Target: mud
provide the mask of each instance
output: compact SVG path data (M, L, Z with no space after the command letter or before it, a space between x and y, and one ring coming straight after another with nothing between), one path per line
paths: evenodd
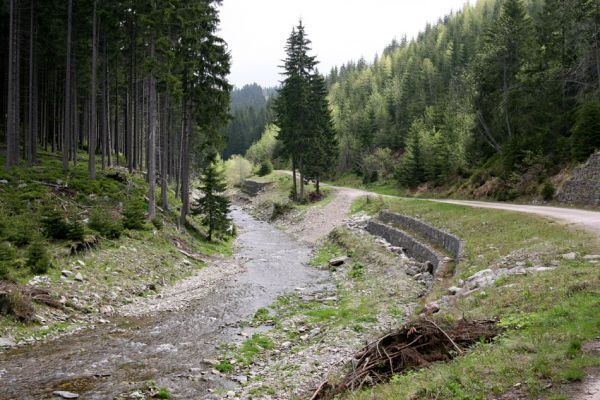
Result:
M66 390L78 393L85 399L108 399L141 387L147 380L155 380L158 386L167 387L175 398L195 399L202 398L209 393L209 389L233 388L237 384L209 371L214 367L204 361L216 357L218 345L235 340L239 332L238 323L251 317L258 308L268 306L281 295L300 287L323 291L330 285L328 273L306 266L311 253L310 248L266 223L255 220L239 209L233 209L232 216L240 231L236 244L235 258L244 266L244 271L222 280L221 284L209 287L201 291L191 291L184 308L160 310L146 316L114 318L109 324L98 326L58 340L16 349L0 354L0 399L50 399L54 390Z

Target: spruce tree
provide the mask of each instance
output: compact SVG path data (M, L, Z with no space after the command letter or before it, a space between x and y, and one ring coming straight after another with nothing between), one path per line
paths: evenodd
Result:
M228 218L230 202L223 194L226 189L226 183L222 171L219 170L215 162L211 162L203 171L202 179L202 183L199 189L203 194L203 197L196 200L193 205L191 210L193 215L202 215L203 224L208 227L208 240L211 241L215 232L221 235L226 231L232 221Z

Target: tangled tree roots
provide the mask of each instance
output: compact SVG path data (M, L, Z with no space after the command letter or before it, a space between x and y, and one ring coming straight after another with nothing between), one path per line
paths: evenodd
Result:
M33 286L25 286L4 282L0 282L0 315L11 315L16 321L27 322L33 320L35 312L32 302L34 301L43 304L56 308L63 308L59 302L52 298L50 292L46 289Z
M496 321L490 320L469 321L464 319L452 323L435 321L428 319L420 319L406 325L398 331L391 333L368 345L355 355L348 367L350 371L337 383L323 382L312 396L310 400L323 399L329 399L343 392L388 381L392 375L410 369L416 369L426 367L433 362L446 361L463 354L465 349L474 344L483 341L488 342L500 333L501 329L496 325Z

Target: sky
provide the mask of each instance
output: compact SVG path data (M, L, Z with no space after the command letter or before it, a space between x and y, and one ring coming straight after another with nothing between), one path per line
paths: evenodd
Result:
M470 0L224 0L221 9L221 35L227 43L232 56L230 82L238 87L255 82L265 87L276 86L281 79L279 66L285 57L284 49L285 43L293 28L301 18L312 45L313 53L320 62L319 70L326 75L333 66L339 66L351 60L356 61L362 57L371 62L376 54L381 54L386 46L395 38L399 39L405 35L410 39L424 29L427 23L435 23L439 18L462 8Z

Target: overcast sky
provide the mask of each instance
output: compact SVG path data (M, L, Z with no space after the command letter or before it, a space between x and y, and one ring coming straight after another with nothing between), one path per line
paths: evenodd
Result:
M404 35L411 38L424 28L427 22L434 23L452 10L459 11L468 0L224 0L221 10L221 35L227 42L232 55L231 83L239 87L255 82L263 86L276 86L280 78L278 67L285 56L283 46L293 27L301 17L312 42L313 53L318 57L321 72L326 73L335 65L340 65L350 60L358 60L362 55L370 63L376 53L380 54L393 38L400 38Z

